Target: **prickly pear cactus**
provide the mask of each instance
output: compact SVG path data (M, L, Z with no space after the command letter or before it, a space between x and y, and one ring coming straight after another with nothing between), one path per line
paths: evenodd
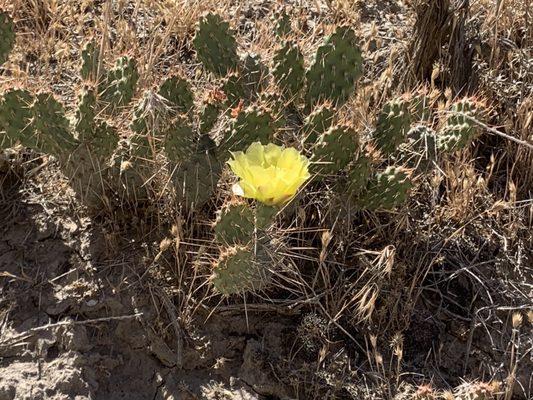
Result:
M326 103L314 109L312 113L307 116L302 127L301 135L302 141L304 145L314 144L317 140L319 136L326 132L332 126L335 111L329 103Z
M361 208L369 210L384 209L391 209L398 205L402 204L407 198L408 191L413 186L406 172L402 168L390 166L383 171L378 173L371 179L366 191L358 198L358 203Z
M70 125L62 106L50 93L42 93L37 95L36 100L32 109L33 114L32 123L33 136L30 140L30 146L46 153L54 155L61 159L70 155L69 153L77 146L77 142L70 132Z
M200 19L198 27L193 43L197 53L197 56L207 70L219 76L225 76L231 71L236 70L238 65L237 46L236 41L230 28L229 23L225 21L218 15L210 13Z
M241 111L237 116L230 121L230 126L225 132L220 145L220 150L222 151L224 159L229 156L228 151L237 151L245 149L254 142L260 142L264 144L271 142L275 130L273 118L269 112L254 106Z
M360 48L356 44L357 40L353 29L346 27L338 27L334 34L328 37L323 45L318 48L314 61L306 73L307 87L307 92L306 97L308 105L312 106L326 100L330 100L338 105L343 104L354 92L357 80L362 73L362 57Z
M85 134L82 142L73 151L71 155L68 159L62 161L62 169L68 177L72 188L85 205L92 209L100 209L106 202L106 195L113 187L114 181L110 175L110 164L111 158L118 144L118 135L114 128L106 123L102 123L94 128L90 133Z
M265 256L256 254L249 248L240 246L236 246L228 249L222 253L218 261L215 263L211 281L216 291L224 295L240 294L244 294L245 292L261 290L267 284L270 274L268 270L268 264Z
M248 97L256 97L257 93L262 89L264 77L268 75L268 69L263 63L259 55L254 53L249 53L244 56L242 63L242 67L245 87Z
M94 40L87 43L82 50L81 55L82 62L80 72L80 74L83 80L89 80L96 81L99 63L99 49Z
M78 96L78 106L75 113L75 117L74 126L75 130L78 134L78 139L81 141L85 141L90 140L96 129L96 123L95 121L96 113L95 109L96 105L96 97L93 89L83 89Z
M415 121L422 122L430 122L433 116L432 108L433 106L431 98L429 94L425 91L421 91L418 93L414 94L409 102L409 111Z
M398 161L403 164L420 172L426 172L430 169L437 158L437 152L436 133L431 128L424 125L417 125L410 129L408 133L406 142L401 144L399 148L399 154Z
M202 206L210 199L216 188L222 171L222 166L213 154L209 151L199 151L186 161L178 165L173 175L173 179L176 190L177 199L182 204L191 209Z
M221 211L214 228L215 234L215 239L220 243L228 245L247 244L253 239L255 227L254 222L254 214L252 209L245 204L238 204L236 205L231 205Z
M200 134L207 134L214 127L223 108L223 103L214 99L208 99L202 106L200 111L199 124Z
M232 72L225 77L223 82L222 89L226 96L227 100L227 106L232 107L236 106L240 101L247 98L247 91L245 86L245 82L241 75L237 72Z
M439 134L437 143L440 150L448 152L465 148L475 137L477 133L476 125L472 120L476 113L475 105L470 99L464 99L453 104L450 110L450 114L443 129Z
M348 127L342 126L333 126L326 132L320 136L313 150L313 160L316 164L312 167L317 172L327 175L332 175L338 173L348 165L354 158L358 149L358 141L357 136L354 130Z
M297 94L303 87L305 77L304 60L303 54L295 43L291 42L287 42L284 46L277 51L273 59L274 65L272 73L277 84L285 95L291 98L297 95Z
M410 116L408 110L408 104L404 100L401 99L388 102L384 106L378 117L377 125L373 135L374 140L378 149L386 155L389 155L395 151L401 143L405 141L405 138L410 126Z
M24 146L29 147L32 145L31 141L33 134L33 126L31 125L32 117L32 107L34 100L33 96L27 91L20 89L14 89L5 93L0 101L0 130L6 133L6 143L2 143L3 146L8 147L14 144L17 140Z
M347 185L343 185L344 187L340 189L347 192L352 196L356 197L365 191L366 187L368 183L372 172L371 167L370 159L364 154L360 154L354 162L350 166L347 175Z
M193 129L183 117L177 117L173 122L167 132L164 143L165 152L169 160L174 163L178 163L186 161L196 152L198 145L198 138L196 133Z
M15 38L14 25L13 21L7 13L0 11L0 66L8 60L9 54L12 50L14 46L15 42Z
M113 106L118 107L127 105L132 99L135 93L136 87L139 77L135 60L125 56L118 59L113 69L108 72L104 84L104 88L101 94L102 100L109 103Z
M177 76L174 76L167 79L160 87L158 94L167 100L172 108L181 113L187 113L194 107L194 97L189 83L184 79Z

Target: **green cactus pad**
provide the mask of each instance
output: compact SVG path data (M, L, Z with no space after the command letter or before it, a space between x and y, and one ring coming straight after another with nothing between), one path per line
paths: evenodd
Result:
M232 107L236 106L240 101L245 99L248 97L246 89L244 80L239 73L235 72L228 74L223 82L222 90L225 94L227 98L227 106Z
M242 72L244 79L245 90L249 97L256 97L257 93L261 91L263 84L264 77L268 75L268 69L263 63L259 55L254 53L247 53L242 62Z
M32 115L32 106L34 99L30 93L24 90L18 89L14 89L5 93L0 101L0 131L6 132L7 145L13 145L17 140L24 146L29 147L33 144L32 140L33 134L33 126L31 125Z
M377 147L384 155L389 155L396 151L399 145L404 142L410 126L410 116L408 110L408 103L400 99L388 102L384 106L378 117L377 125L375 130L373 133L373 137Z
M197 53L197 56L207 70L219 76L225 76L231 71L237 69L238 62L237 49L237 44L232 31L229 26L229 23L225 21L218 15L210 13L201 18L193 43Z
M210 132L215 125L221 113L223 108L223 104L219 102L215 101L208 101L203 104L200 114L199 123L200 133L203 134Z
M316 143L318 137L327 131L331 126L333 121L335 110L329 104L325 104L316 108L311 114L307 116L302 127L301 134L302 142L305 146Z
M234 294L243 294L249 291L255 291L263 289L267 282L270 274L267 268L267 264L264 256L254 254L253 251L245 247L235 247L224 252L216 263L212 274L211 281L216 291L226 296Z
M117 147L118 141L118 135L115 129L109 125L104 123L95 128L90 139L81 143L67 158L63 157L62 162L62 169L69 178L70 184L73 189L85 205L92 209L100 209L105 203L104 199L115 182L110 174L110 162L113 154Z
M307 87L306 99L309 106L328 100L338 105L343 104L354 92L357 80L362 73L362 66L363 62L360 48L357 46L355 32L350 27L338 27L334 34L328 37L323 45L318 48L314 61L306 73Z
M365 191L367 185L369 181L372 170L370 160L365 154L360 154L356 160L350 165L347 175L347 185L341 189L347 192L352 196L358 196Z
M97 127L95 121L96 113L95 109L96 105L96 97L93 89L85 89L78 95L78 106L75 113L75 129L78 134L78 139L81 141L87 141L91 139Z
M194 107L194 97L189 83L184 79L177 76L174 76L167 79L160 87L158 94L167 100L172 108L174 108L181 113L187 113Z
M205 151L194 155L188 160L178 165L173 175L173 179L175 186L176 194L179 202L190 208L200 207L210 199L216 188L221 175L222 167L216 158L209 152Z
M274 65L272 73L277 84L285 95L292 98L302 89L305 77L304 60L303 54L295 43L291 42L287 42L284 46L277 51L273 58Z
M0 66L5 62L6 62L15 44L15 39L14 24L12 20L7 13L0 11Z
M84 80L89 80L96 81L98 68L99 64L99 49L94 40L87 43L83 49L81 53L82 63L80 71L81 78Z
M164 144L165 152L169 160L174 163L183 162L187 160L196 152L198 145L198 138L196 133L184 118L178 117L172 124L166 135Z
M472 120L475 116L476 112L476 108L474 103L468 99L464 99L455 103L451 107L449 116L447 119L446 124L439 134L437 141L438 148L443 151L448 152L462 149L468 146L475 137L477 133L477 126Z
M358 203L361 208L369 210L384 209L391 209L403 203L407 198L408 192L412 185L411 181L405 171L401 168L391 166L387 168L373 177L370 182L365 193L358 198Z
M338 173L350 163L354 158L358 149L358 141L357 136L354 130L348 127L342 126L333 126L328 131L321 135L313 150L313 160L316 164L313 165L314 172L329 175Z
M230 126L225 132L219 148L224 153L224 158L229 157L228 151L243 151L254 142L260 142L267 145L271 141L275 131L273 119L269 112L263 110L257 107L252 106L242 111L234 118L230 122Z
M132 100L135 93L136 87L139 77L135 60L125 56L118 59L113 69L108 72L104 84L104 88L101 94L102 100L116 107L125 106Z
M247 244L253 239L255 227L253 210L245 204L239 204L230 206L223 210L222 210L214 228L215 234L215 239L220 243L228 245L243 244Z
M32 123L34 134L32 140L33 144L30 146L46 153L54 155L60 158L65 156L77 146L77 142L70 132L70 125L65 113L62 105L50 93L42 93L37 96L32 109L33 114Z
M410 130L407 134L407 141L400 145L398 158L401 163L420 172L425 172L430 169L437 157L437 142L436 133L429 127L422 125L417 125Z
M428 94L424 92L421 92L414 95L411 99L409 103L409 110L413 120L419 122L430 122L433 116L433 112L431 100Z

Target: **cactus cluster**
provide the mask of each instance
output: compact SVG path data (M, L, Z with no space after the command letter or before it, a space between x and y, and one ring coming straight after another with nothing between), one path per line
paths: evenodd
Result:
M204 99L195 98L191 81L173 74L157 87L138 94L139 75L135 60L125 56L118 59L113 67L107 70L95 42L89 42L82 52L81 77L84 85L70 119L62 104L49 93L33 94L17 87L7 91L0 97L0 130L4 133L1 145L5 147L18 143L55 156L71 182L72 187L89 206L98 209L109 200L128 201L149 201L158 183L171 187L181 207L194 212L214 198L224 166L232 152L244 150L254 142L269 143L283 140L290 135L311 159L315 183L347 192L361 210L391 209L404 201L412 184L410 178L412 170L423 172L436 160L437 150L448 151L466 146L476 133L470 117L475 112L473 102L463 101L454 104L440 132L431 130L431 110L425 111L425 102L409 102L403 98L385 103L369 138L381 157L370 157L362 146L366 135L339 121L338 110L353 93L362 70L361 54L352 28L340 27L319 47L309 68L305 69L303 55L297 44L287 39L274 54L271 71L255 53L238 58L237 43L229 26L219 15L208 14L200 20L193 43L198 59L209 74L209 84L220 84L220 89L211 90ZM212 281L218 291L227 295L265 287L273 261L266 256L272 239L268 232L278 210L267 206L231 203L219 211L213 234L222 254L215 266ZM120 139L115 127L109 122L119 111L122 121L126 115L131 115L130 132ZM12 23L5 14L0 14L0 31L12 32ZM0 43L0 60L6 57L4 49L12 47L12 33L3 34L9 43ZM289 34L286 22L281 19L280 41Z

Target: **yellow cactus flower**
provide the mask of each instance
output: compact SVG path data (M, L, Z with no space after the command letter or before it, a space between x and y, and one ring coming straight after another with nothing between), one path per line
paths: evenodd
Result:
M234 193L246 198L252 198L270 206L283 204L293 197L301 186L310 176L308 169L309 160L293 148L286 148L274 144L262 145L258 141L249 146L245 152L240 151L232 153L233 159L227 161L233 171L240 179L239 183L234 186Z

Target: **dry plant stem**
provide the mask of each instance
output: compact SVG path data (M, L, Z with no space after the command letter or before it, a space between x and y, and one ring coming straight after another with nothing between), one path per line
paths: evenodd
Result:
M30 337L36 333L50 329L62 326L68 326L83 325L95 323L130 319L137 318L144 314L141 312L130 315L106 317L85 320L75 321L62 321L33 328L14 336L4 340L0 342L0 349L6 347L11 346Z

